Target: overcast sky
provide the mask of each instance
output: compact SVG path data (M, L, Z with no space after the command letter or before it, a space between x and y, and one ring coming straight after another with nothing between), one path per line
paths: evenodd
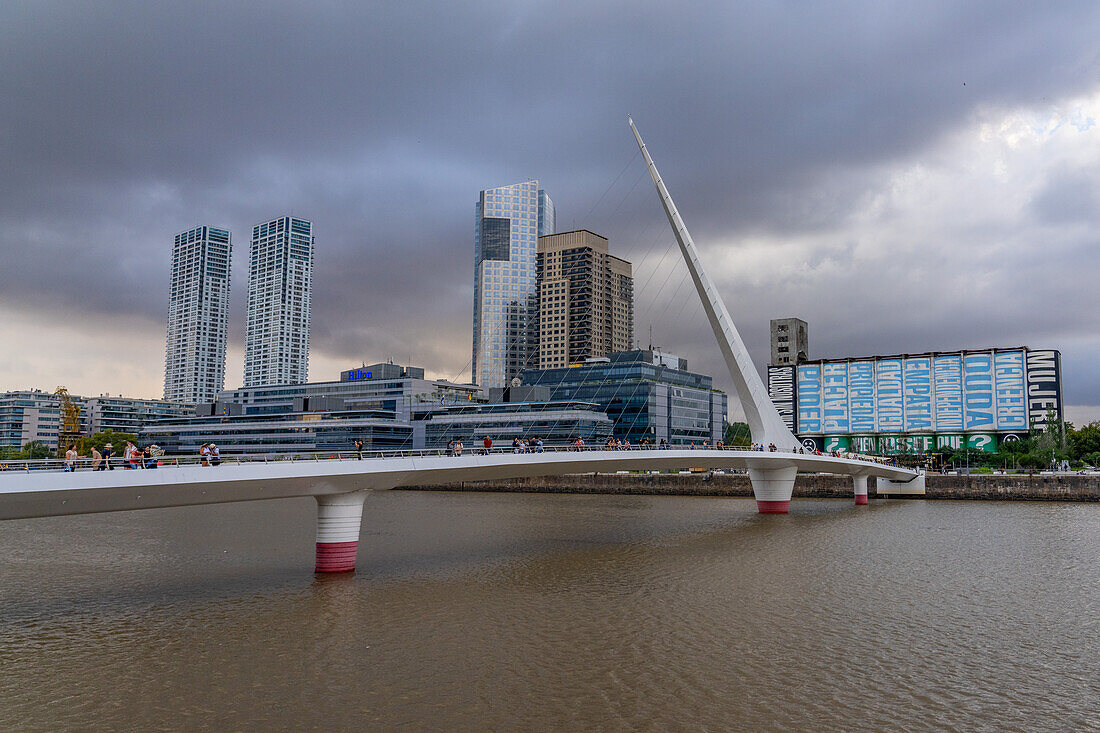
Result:
M635 264L637 337L675 352L728 388L729 380L625 121L632 113L759 367L767 363L767 319L795 315L809 321L812 358L1018 345L1061 349L1070 419L1100 419L1100 106L1100 4L1083 2L713 3L366 3L51 3L7 3L0 19L0 389L67 386L75 393L159 396L163 385L164 336L172 236L199 223L230 228L234 249L227 387L239 385L242 370L248 240L253 223L291 213L315 222L311 380L335 379L342 368L392 358L449 378L469 378L474 208L479 190L537 177L557 204L559 231L584 226L610 238L612 251Z

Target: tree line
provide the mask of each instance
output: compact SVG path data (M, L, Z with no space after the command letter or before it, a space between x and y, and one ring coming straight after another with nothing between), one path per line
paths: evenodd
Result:
M137 444L137 436L133 434L108 430L96 433L91 436L81 436L76 447L79 454L84 457L89 457L93 447L101 451L107 443L111 443L116 454L120 454L127 441ZM0 446L0 461L33 460L55 458L55 451L42 441L29 441L21 448L6 447ZM63 450L67 450L69 446L62 446Z

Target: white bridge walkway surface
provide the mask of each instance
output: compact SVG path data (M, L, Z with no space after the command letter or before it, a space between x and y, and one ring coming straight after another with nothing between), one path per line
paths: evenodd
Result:
M754 444L775 446L779 451L698 450L556 451L543 453L446 456L418 453L365 459L226 463L218 467L172 466L152 470L0 472L0 519L9 519L314 495L318 503L317 572L353 571L365 496L370 491L406 486L480 480L637 470L746 469L761 513L787 513L797 471L851 475L856 504L867 504L867 479L871 476L899 483L923 483L923 474L858 457L833 457L799 453L800 445L775 408L724 303L701 262L693 240L632 120L627 118L729 371Z
M672 449L596 450L554 450L538 453L491 452L487 454L439 455L437 451L403 452L357 459L353 453L291 460L228 459L216 467L199 466L193 459L181 465L164 465L155 469L127 469L120 466L110 471L43 469L44 462L13 463L0 473L0 519L16 519L310 496L318 501L317 569L320 573L353 570L366 493L410 486L512 478L624 471L748 470L761 513L787 513L796 471L852 475L856 504L866 504L868 476L896 482L910 482L916 475L913 471L865 459L793 453L722 449Z

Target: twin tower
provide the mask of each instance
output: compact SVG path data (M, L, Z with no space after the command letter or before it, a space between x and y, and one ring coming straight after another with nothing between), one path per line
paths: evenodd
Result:
M244 387L268 384L294 384L307 382L314 242L311 222L287 216L253 226L249 258ZM224 386L231 263L231 233L226 229L202 225L176 235L173 248L167 333L164 399L194 404L214 401Z

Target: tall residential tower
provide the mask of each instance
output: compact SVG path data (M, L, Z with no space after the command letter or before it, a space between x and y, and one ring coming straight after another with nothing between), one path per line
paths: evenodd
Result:
M538 296L536 280L536 257L537 237L555 232L555 212L552 200L540 189L537 180L482 191L476 206L472 380L483 387L505 387L524 370L538 365L537 321L538 313Z
M606 357L613 353L629 351L633 344L633 283L631 263L609 254L608 239L587 230L579 230L539 237L537 247L537 280L539 291L539 350L538 369L549 369L584 362L587 358Z
M164 400L190 404L213 401L224 385L231 244L229 231L215 227L199 226L176 235L173 246L169 308L167 328Z
M314 241L311 222L293 217L284 217L254 226L251 240L246 331L246 348L243 387L251 387L276 384L299 384L307 382L308 369L310 317Z

